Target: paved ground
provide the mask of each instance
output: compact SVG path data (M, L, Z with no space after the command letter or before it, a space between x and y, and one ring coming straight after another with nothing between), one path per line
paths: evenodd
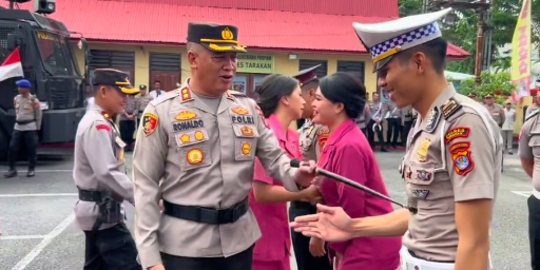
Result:
M0 270L48 270L52 269L61 270L82 269L84 241L83 234L72 225L72 208L76 200L76 191L72 181L72 161L68 157L66 160L50 162L40 164L35 178L24 178L25 168L21 167L22 177L11 179L0 179L0 217L2 233L0 240ZM527 236L527 221L526 198L530 193L530 182L520 168L519 161L515 156L508 156L505 161L506 167L500 187L496 209L494 228L492 232L492 257L496 270L521 270L530 269ZM392 196L398 199L404 199L403 183L396 172L402 153L376 153L384 178ZM5 172L6 166L0 166L0 173ZM128 223L133 224L132 215ZM128 212L132 214L132 209L128 207Z

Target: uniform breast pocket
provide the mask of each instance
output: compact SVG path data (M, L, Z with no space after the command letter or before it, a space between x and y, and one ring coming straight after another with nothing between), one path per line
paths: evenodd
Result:
M532 135L532 136L529 141L529 147L531 147L533 155L536 157L540 157L540 134L535 134L537 135Z
M449 204L449 198L452 197L452 189L449 179L443 179L442 176L437 175L438 179L435 179L435 169L432 167L418 167L412 166L410 173L413 173L408 181L408 196L412 197L417 203L419 211L436 212L444 212L448 210Z
M206 130L202 129L200 130L196 130L183 133L178 133L174 135L175 141L177 145L177 152L180 156L181 162L181 171L187 171L212 165L212 158L211 154L210 143L208 140L208 134Z
M250 161L254 160L257 145L257 141L259 136L257 129L254 125L233 125L234 135L235 133L234 144L234 152L236 161Z

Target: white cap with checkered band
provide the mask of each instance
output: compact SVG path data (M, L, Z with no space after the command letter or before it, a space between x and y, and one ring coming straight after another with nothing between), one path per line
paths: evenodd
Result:
M437 23L453 9L449 8L440 11L430 13L415 15L381 23L369 24L353 23L353 27L357 35L371 55L375 65L374 72L378 70L391 60L394 55L400 52L427 42L442 36L441 32Z

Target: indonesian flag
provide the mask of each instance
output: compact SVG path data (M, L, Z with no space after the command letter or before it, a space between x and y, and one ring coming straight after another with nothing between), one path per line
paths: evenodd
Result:
M23 67L22 67L19 49L18 46L6 59L0 66L0 81L3 81L10 78L17 77L22 77L24 76Z

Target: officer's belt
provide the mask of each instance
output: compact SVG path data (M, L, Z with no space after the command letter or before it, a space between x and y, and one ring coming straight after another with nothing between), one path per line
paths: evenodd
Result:
M233 223L235 222L248 212L249 208L248 200L247 198L238 204L228 209L216 209L193 206L186 206L174 204L163 199L163 213L169 216L181 219L202 223L214 225L219 225Z
M22 120L17 120L16 123L20 125L21 125L32 123L37 121L35 120L26 120L20 121Z

